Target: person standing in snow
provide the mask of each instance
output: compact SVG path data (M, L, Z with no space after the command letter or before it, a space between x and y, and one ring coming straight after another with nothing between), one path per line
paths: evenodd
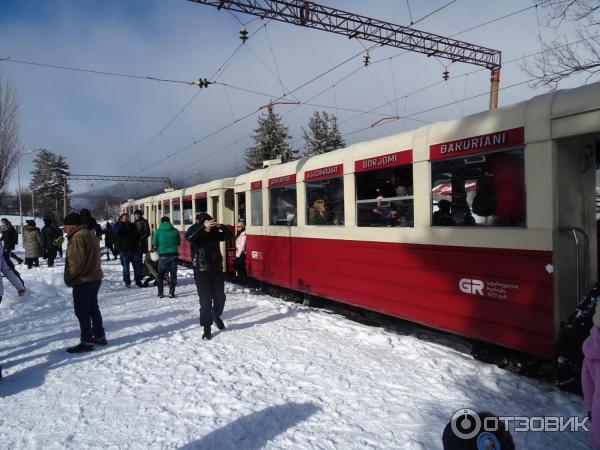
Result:
M235 256L234 265L236 272L237 277L237 281L241 283L245 283L247 274L246 273L246 254L245 250L246 246L246 238L245 225L243 221L239 221L237 225L237 231L235 239L236 252Z
M197 223L188 230L185 237L192 245L194 250L193 259L194 276L200 301L200 324L204 329L202 340L211 340L211 327L214 322L219 330L223 330L225 326L221 318L224 308L226 298L224 291L224 275L222 271L223 260L219 246L219 242L231 240L234 236L227 226L219 224L207 213L200 213L197 217Z
M147 220L143 216L143 212L139 209L134 211L134 216L135 220L134 224L138 232L139 238L139 256L141 262L145 253L148 252L148 240L151 233L149 224Z
M47 259L48 267L53 267L55 258L56 258L58 250L58 240L62 235L62 233L58 234L52 223L52 219L49 217L44 217L44 226L41 231L43 246L43 250Z
M175 288L177 281L178 247L180 243L180 235L178 230L173 227L168 216L161 217L161 222L158 228L152 238L152 245L157 251L159 255L157 283L158 291L158 298L164 298L163 276L169 271L169 298L175 298Z
M584 342L582 347L584 358L581 376L584 404L588 412L588 416L592 422L591 438L594 450L600 450L600 307L597 306L593 318L593 325L590 331L590 335Z
M3 245L4 249L4 253L8 254L9 258L11 257L17 260L18 265L24 261L14 253L15 248L18 243L18 234L15 228L7 218L2 218L0 222L0 227L2 231L1 238Z
M32 266L39 267L39 257L42 256L43 246L43 242L41 233L34 220L27 220L23 232L23 245L25 252L25 262L29 270Z
M134 224L130 222L129 214L125 213L120 216L119 221L113 229L115 234L116 242L120 255L120 259L123 269L123 280L126 287L130 286L131 282L129 265L133 265L135 284L139 287L143 287L142 282L142 272L141 261L138 260L137 255L139 248L139 234Z
M100 240L102 236L102 228L97 222L95 218L91 216L90 210L84 208L80 210L80 215L84 225L97 236L98 239Z
M4 255L0 259L0 304L4 293L3 280L3 276L6 277L15 288L17 291L20 298L25 294L25 288L23 283L19 276L12 270L6 262ZM3 255L4 253L3 245L0 241L0 254ZM1 365L0 367L0 380L2 377Z
M81 335L80 343L65 350L70 353L77 353L93 351L96 345L107 345L102 317L98 303L98 293L102 282L103 274L101 268L101 256L97 236L84 225L79 214L71 212L64 219L64 226L68 242L66 253L64 279L66 285L73 288L74 311L79 322Z
M105 235L105 245L106 251L107 261L110 261L110 255L112 252L114 260L116 260L118 253L114 245L114 235L111 222L107 220L106 227L103 231Z

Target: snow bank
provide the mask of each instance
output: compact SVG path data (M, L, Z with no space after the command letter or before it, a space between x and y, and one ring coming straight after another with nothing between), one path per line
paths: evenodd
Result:
M77 321L73 315L70 291L62 283L61 259L58 267L23 270L28 292L26 299L18 299L11 288L0 306L0 357L6 378L0 383L1 405L0 448L86 449L91 448L182 449L441 449L441 432L456 410L466 407L502 415L584 415L581 399L534 380L520 377L472 359L464 340L408 326L390 330L358 324L332 313L288 303L227 283L226 331L216 332L212 341L202 342L198 318L198 302L191 272L181 269L176 299L156 299L155 289L123 289L117 262L104 263L105 279L101 291L101 304L109 346L88 354L72 356L63 350L78 341ZM547 448L588 449L588 433L513 433L518 449Z

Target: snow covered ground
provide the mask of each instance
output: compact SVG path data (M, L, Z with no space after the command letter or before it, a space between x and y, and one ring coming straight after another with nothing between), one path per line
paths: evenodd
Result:
M62 259L55 268L21 269L28 289L25 299L18 299L9 285L0 309L0 357L5 377L0 384L0 448L5 449L260 449L441 449L442 430L456 410L466 407L510 416L533 415L584 415L581 398L561 392L544 383L522 377L473 360L463 340L405 325L391 330L359 324L329 312L293 304L228 284L224 332L216 332L212 341L202 342L198 318L198 303L191 271L182 269L176 299L157 299L154 289L122 288L118 261L104 262L105 279L99 296L109 345L87 354L71 356L63 348L78 341L78 325L72 311L70 291L62 282ZM512 433L519 449L589 449L587 432L549 433Z

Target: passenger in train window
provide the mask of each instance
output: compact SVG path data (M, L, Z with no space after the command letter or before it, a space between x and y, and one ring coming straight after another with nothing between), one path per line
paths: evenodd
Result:
M396 226L399 216L399 212L397 206L393 203L384 199L384 198L380 196L376 198L376 206L372 209L374 224L380 224L384 226L391 227Z
M340 226L344 224L344 186L342 177L335 177L322 180L312 181L306 183L306 198L307 204L306 225L319 225Z
M327 217L327 205L326 201L325 196L322 192L318 192L313 196L312 205L308 211L308 225L326 225L330 224Z
M443 199L438 201L437 208L438 206L438 210L433 213L433 226L451 226L455 224L451 217L451 203L447 200Z

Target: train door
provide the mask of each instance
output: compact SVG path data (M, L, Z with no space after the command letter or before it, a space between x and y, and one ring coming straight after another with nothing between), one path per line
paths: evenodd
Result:
M556 155L557 160L555 165L556 179L557 216L558 222L555 232L555 253L554 257L555 269L556 308L557 314L555 319L557 325L572 313L579 299L588 293L591 287L598 279L597 223L596 202L599 172L597 168L597 159L596 150L600 136L576 136L555 141Z

